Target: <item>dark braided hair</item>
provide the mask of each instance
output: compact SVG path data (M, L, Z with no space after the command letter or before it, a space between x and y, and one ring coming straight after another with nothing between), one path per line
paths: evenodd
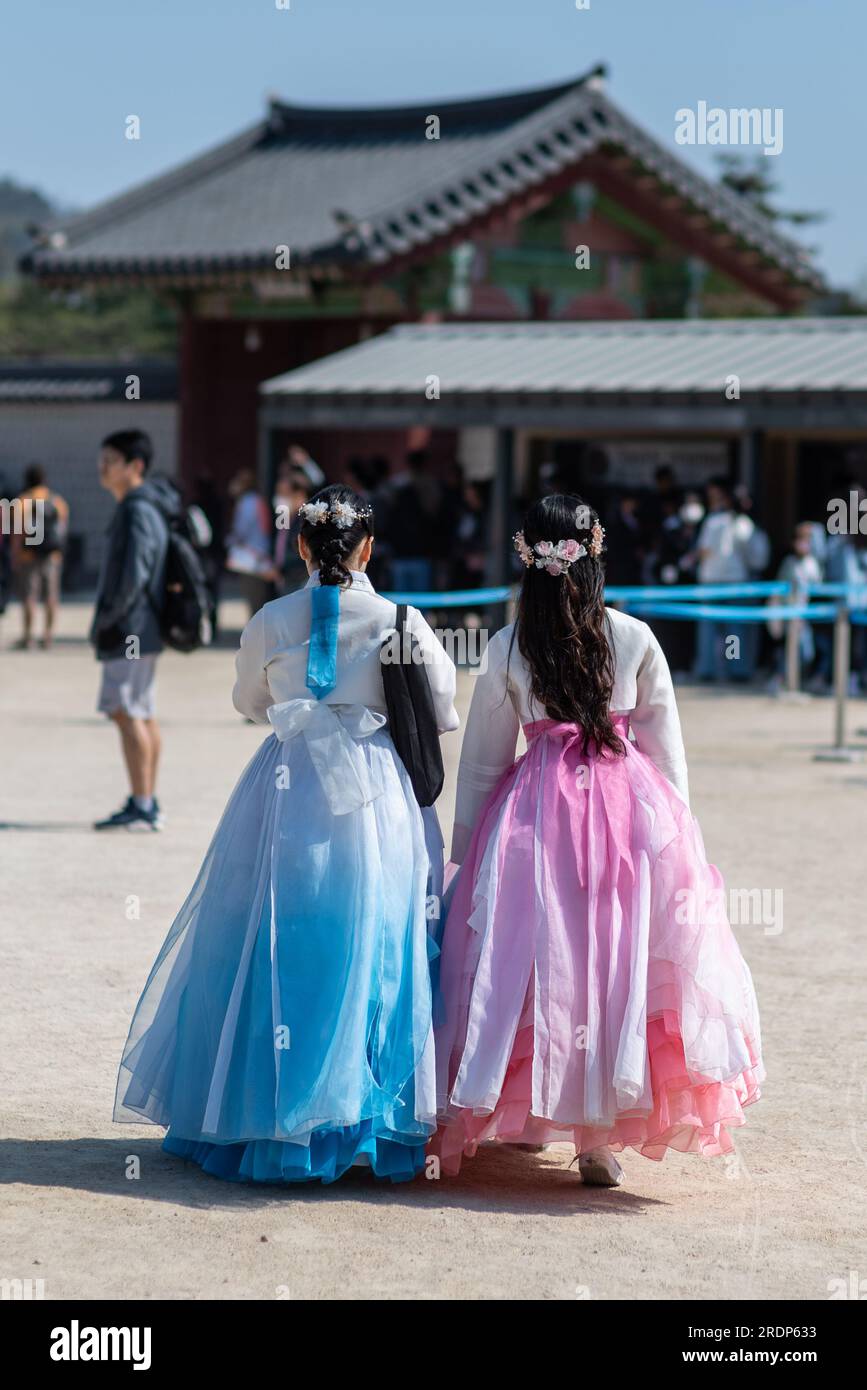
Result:
M583 731L583 752L586 756L592 744L597 751L621 755L625 750L609 713L614 681L614 657L607 637L604 598L604 567L601 558L586 553L575 560L562 575L553 575L535 566L524 570L512 643L516 640L530 670L532 694L552 720L579 724ZM587 547L597 514L577 496L558 494L542 498L528 512L522 530L528 547L542 541L575 540Z
M374 535L373 512L369 504L349 486L334 484L321 489L306 505L325 503L331 510L336 503L345 503L362 514L348 526L338 526L331 516L320 522L314 522L306 517L302 509L299 519L299 535L305 539L319 572L319 580L322 585L349 586L353 579L346 562L366 538Z

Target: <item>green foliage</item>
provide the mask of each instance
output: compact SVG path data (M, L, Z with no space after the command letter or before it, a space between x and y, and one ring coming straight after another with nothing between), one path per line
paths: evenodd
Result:
M779 189L779 182L772 177L772 161L761 154L749 155L739 151L719 151L715 157L721 169L720 182L740 196L748 200L774 224L787 223L791 226L801 226L813 224L824 220L827 214L820 211L784 211L773 205Z
M145 356L171 356L177 351L177 314L173 307L147 290L113 291L50 291L30 281L19 281L0 288L0 357L135 358Z
M54 210L46 198L36 190L19 185L9 178L1 178L0 183L0 282L13 279L19 259L30 247L29 227L42 225L53 218Z
M147 289L58 291L46 289L18 272L19 261L33 246L31 232L54 221L58 210L39 192L3 177L0 181L0 356L28 358L76 358L173 356L177 348L177 316L174 307Z

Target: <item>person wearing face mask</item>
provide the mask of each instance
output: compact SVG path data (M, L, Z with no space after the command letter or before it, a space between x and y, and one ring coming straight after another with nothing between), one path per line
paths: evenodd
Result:
M680 534L685 550L679 563L679 571L690 582L694 582L694 572L697 559L695 549L698 533L705 516L705 508L699 493L694 491L687 494L679 510Z
M707 486L708 511L701 525L696 543L697 577L700 584L744 584L754 578L757 566L755 524L749 516L737 510L732 487L725 477L711 479ZM695 675L701 680L750 680L753 668L752 645L745 624L708 619L697 622Z
M783 560L776 577L791 586L791 594L784 597L783 602L803 605L809 602L809 586L822 581L822 569L813 551L813 525L808 521L796 525L789 550ZM770 634L777 644L774 659L774 674L770 683L772 693L782 688L785 660L785 646L786 624L779 620L771 619L768 625ZM800 625L799 650L802 676L808 678L816 656L816 644L812 624L802 621Z
M658 521L647 577L649 584L674 586L692 582L691 557L697 531L705 513L697 494L691 493L681 503L675 493L661 500ZM692 668L695 649L695 631L692 623L671 619L653 618L652 627L666 654L674 673L686 673Z

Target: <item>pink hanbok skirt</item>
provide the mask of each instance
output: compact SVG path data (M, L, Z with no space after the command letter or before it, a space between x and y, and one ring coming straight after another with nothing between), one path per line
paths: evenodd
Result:
M701 832L688 807L647 756L625 740L625 755L583 753L579 726L545 720L524 726L529 749L501 779L482 811L454 891L443 938L436 1040L440 1126L431 1146L449 1174L485 1140L531 1143L573 1142L578 1153L605 1144L660 1160L668 1148L710 1156L733 1151L729 1128L744 1124L744 1107L758 1098L763 1077L758 1010L752 979L729 924L721 875L706 859ZM617 731L626 740L628 717L616 716Z

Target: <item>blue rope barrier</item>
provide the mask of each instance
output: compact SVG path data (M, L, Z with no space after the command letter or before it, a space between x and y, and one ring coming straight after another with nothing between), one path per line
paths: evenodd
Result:
M494 603L508 602L513 597L513 589L509 586L443 592L429 591L384 591L381 596L392 602L412 605L420 609L433 608L470 607Z
M851 584L840 582L822 582L807 585L806 589L809 595L824 597L840 597L852 602L852 606L861 606L867 603L867 584Z
M764 621L769 617L806 617L812 621L827 621L822 605L816 611L794 607L721 607L720 601L729 599L766 598L791 594L791 586L783 581L757 581L752 583L732 584L649 586L608 586L605 591L606 601L626 604L633 611L644 605L661 601L664 607L676 606L677 612L657 616L736 617L738 621ZM515 597L517 585L455 591L384 591L382 596L392 602L410 604L420 609L475 607L508 602ZM845 598L852 607L867 605L867 585L853 585L842 583L818 583L805 586L809 596ZM700 602L708 600L716 613L699 612Z
M775 619L803 619L813 622L833 622L837 612L836 606L831 604L799 606L785 605L771 605L760 607L744 607L691 603L687 604L665 603L635 604L630 610L636 614L687 620L699 619L723 622L765 622Z
M764 597L789 593L789 585L780 581L758 581L753 583L721 585L645 586L607 586L605 593L606 600L614 602L638 601L662 599L680 602L705 599ZM419 608L458 607L509 601L516 593L517 585L454 591L383 591L382 596L392 602L411 604Z
M791 588L785 581L758 581L749 583L646 586L610 586L605 589L606 598L613 601L652 600L676 601L713 600L731 598L766 597L788 593Z

